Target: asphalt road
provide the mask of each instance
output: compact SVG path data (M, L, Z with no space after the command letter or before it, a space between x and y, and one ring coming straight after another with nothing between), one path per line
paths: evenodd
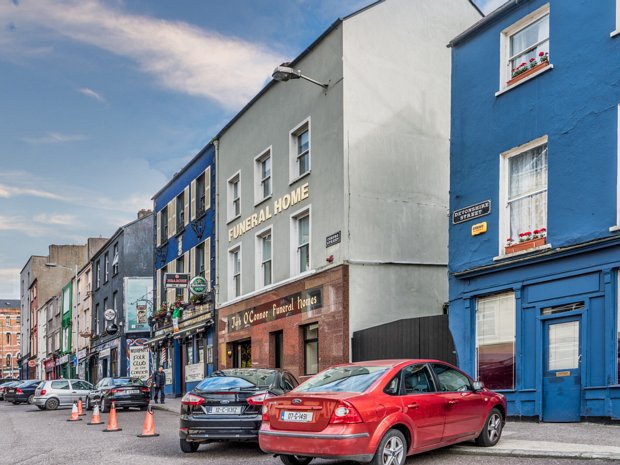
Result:
M80 422L67 422L71 409L62 409L55 411L40 411L35 406L9 404L0 401L0 464L22 465L41 464L75 464L94 465L102 463L109 464L132 464L167 465L171 463L232 465L249 464L281 464L280 460L262 453L256 444L242 443L222 443L203 445L195 454L182 454L178 444L178 415L169 412L155 411L155 427L160 436L156 438L141 439L136 437L142 430L145 413L135 410L118 412L118 422L123 431L114 433L101 432L105 425L95 426L85 425L90 419L90 413ZM484 457L455 455L443 450L410 457L406 465L456 464L461 465L475 464L512 465L516 464L533 465L581 465L584 461L574 460L525 459L513 457ZM317 460L315 464L346 464L342 462ZM603 465L605 461L593 460L586 463L593 465ZM101 418L107 422L107 414Z

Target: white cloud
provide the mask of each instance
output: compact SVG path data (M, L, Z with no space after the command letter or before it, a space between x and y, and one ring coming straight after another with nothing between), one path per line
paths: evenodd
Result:
M274 67L282 61L282 57L264 45L226 36L179 21L168 21L146 16L135 15L96 0L68 0L62 1L39 0L35 1L20 1L19 6L3 3L0 7L0 16L5 22L15 24L18 29L26 27L33 36L43 30L94 46L135 61L143 71L154 76L160 84L170 89L192 95L207 97L228 108L238 108L247 102L262 86Z
M7 299L20 299L19 290L20 268L0 268L0 298Z
M105 99L103 96L92 89L85 87L77 89L79 90L77 91L81 93L84 95L94 99L100 102L105 103Z
M55 132L46 132L45 136L33 137L26 137L22 138L23 141L34 144L51 144L71 142L86 140L87 136L80 134L66 134Z
M54 200L66 200L63 196L47 191L29 187L20 187L12 186L5 184L0 184L0 198L8 198L20 196L28 196L51 199Z
M75 215L70 214L48 213L43 213L34 215L33 220L34 222L47 225L72 226L78 225L78 221Z

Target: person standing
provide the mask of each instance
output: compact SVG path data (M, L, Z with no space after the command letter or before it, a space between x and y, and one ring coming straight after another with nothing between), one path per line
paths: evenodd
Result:
M158 403L158 392L160 395L160 403L163 404L165 403L165 396L164 391L166 383L166 375L164 371L162 366L160 366L157 372L154 373L152 383L154 387L154 399L155 403Z

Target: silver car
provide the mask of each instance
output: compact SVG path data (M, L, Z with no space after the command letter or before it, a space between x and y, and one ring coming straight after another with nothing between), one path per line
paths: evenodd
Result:
M86 381L77 379L59 379L57 380L47 380L40 383L35 392L32 404L43 410L47 409L54 410L63 406L71 406L74 402L81 398L84 403L88 395L93 388L92 384Z

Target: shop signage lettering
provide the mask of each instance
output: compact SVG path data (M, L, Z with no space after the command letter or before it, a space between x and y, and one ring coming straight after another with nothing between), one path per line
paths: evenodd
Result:
M190 382L201 381L204 377L204 363L198 363L196 364L185 365L185 381Z
M206 294L208 287L207 281L204 277L200 276L196 276L189 282L189 289L192 294L199 296Z
M129 364L130 376L145 381L149 378L149 352L146 346L133 346L129 348Z
M188 287L190 279L190 274L186 273L165 273L164 278L164 286L167 288L184 288Z
M228 234L229 242L237 238L250 231L257 226L270 219L274 216L284 211L309 197L309 183L305 183L293 191L274 201L272 205L267 205L258 212L253 214L229 229Z
M104 349L100 351L99 352L99 357L106 357L110 355L111 351L111 349L109 348L105 349Z
M59 358L58 363L59 364L63 364L68 363L69 359L69 355L68 354Z
M300 292L265 304L230 315L227 320L228 326L228 332L232 332L297 314L313 310L322 307L322 287L318 287Z
M452 220L453 224L457 224L461 223L477 218L490 214L491 210L491 200L485 200L485 201L454 211L452 215Z

